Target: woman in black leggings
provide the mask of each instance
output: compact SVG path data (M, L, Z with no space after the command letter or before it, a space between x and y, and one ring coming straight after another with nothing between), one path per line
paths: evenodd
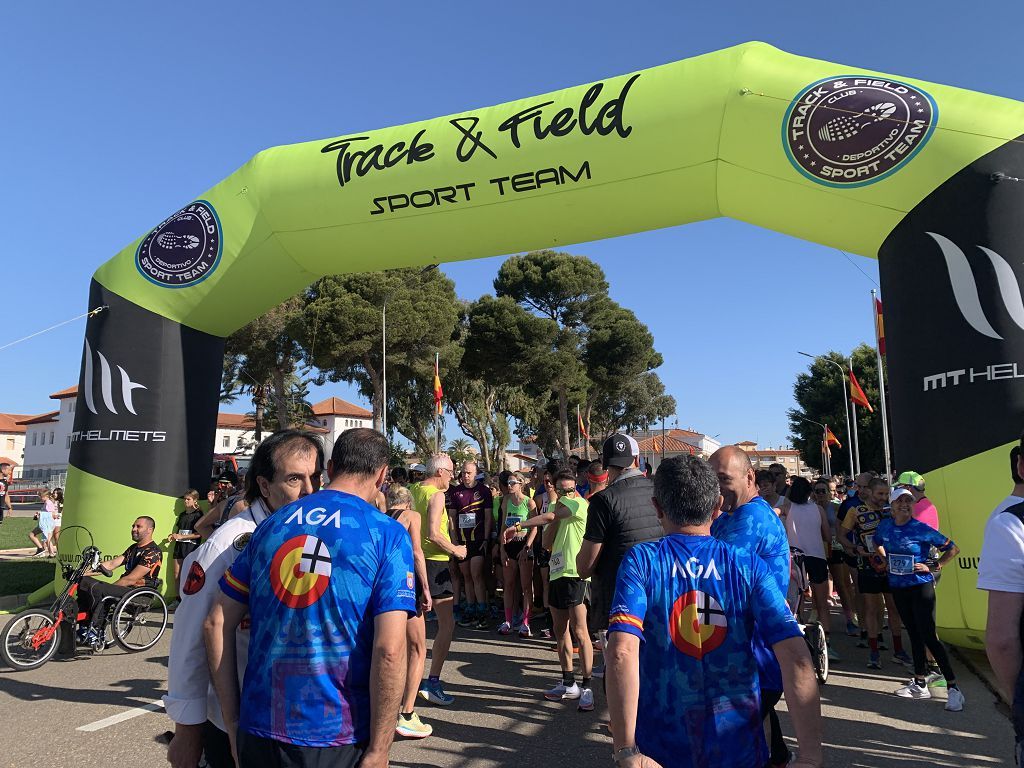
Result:
M959 549L952 541L931 527L912 518L914 498L907 489L896 489L891 493L890 504L893 518L881 521L874 535L874 543L879 554L886 559L890 589L902 622L910 637L914 664L914 678L895 692L900 697L926 700L932 696L925 681L927 667L926 648L930 651L946 679L948 691L947 711L962 711L965 699L956 682L956 678L945 648L936 636L934 578L927 562L932 547L936 547L942 554L935 567L939 569L958 554Z

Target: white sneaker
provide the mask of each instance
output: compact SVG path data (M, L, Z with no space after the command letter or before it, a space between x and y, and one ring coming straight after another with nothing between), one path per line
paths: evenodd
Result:
M961 691L957 688L948 688L948 697L945 709L947 711L958 712L963 710L965 698Z
M571 686L566 686L561 682L544 693L544 697L548 700L554 701L567 700L576 700L581 698L581 692L579 686L575 683Z
M582 688L581 691L578 706L578 711L585 712L594 711L594 698L593 691L589 688Z
M895 695L906 698L919 699L931 699L931 694L927 687L919 685L916 680L912 680L895 691Z

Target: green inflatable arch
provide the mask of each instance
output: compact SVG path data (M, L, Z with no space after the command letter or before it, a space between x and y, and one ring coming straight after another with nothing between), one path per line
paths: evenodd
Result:
M1017 383L1024 319L1019 283L1023 105L1001 98L789 55L762 43L750 44L533 98L413 124L268 149L124 249L95 272L88 305L110 307L88 322L71 452L66 523L87 525L105 552L121 551L133 517L149 513L164 534L173 523L177 497L189 486L203 487L209 476L224 336L323 275L418 265L540 249L726 216L880 260L886 315L896 466L923 471L946 530L963 548L958 568L948 569L940 593L939 621L947 638L968 645L982 642L986 602L975 593L976 564L986 515L1008 486L1007 451L1024 421L1024 399Z

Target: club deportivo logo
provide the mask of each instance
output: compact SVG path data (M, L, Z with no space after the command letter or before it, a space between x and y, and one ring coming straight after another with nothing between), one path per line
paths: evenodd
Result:
M964 319L975 331L987 337L998 340L1005 339L991 324L983 308L977 283L968 258L960 247L944 236L933 232L926 232L938 245L944 258L956 304ZM979 249L987 256L997 279L999 289L1006 311L1017 326L1024 331L1024 299L1015 273L1009 262L995 250L978 245Z
M233 541L233 547L240 552L244 550L252 536L252 532L247 532L238 535Z
M199 592L205 584L205 572L201 565L194 560L187 575L183 590L184 594L191 596Z
M271 564L270 576L273 592L282 603L291 608L305 608L316 602L323 594L329 585L332 566L330 552L326 544L317 537L309 535L299 535L288 540L277 550Z
M677 649L685 654L698 659L716 649L721 645L728 633L727 617L720 604L711 596L699 590L694 590L684 594L677 599L672 610L669 629L672 640Z
M862 76L844 76L821 80L806 87L795 97L786 113L783 125L783 142L790 161L804 176L827 186L849 188L871 184L889 176L910 160L924 145L933 133L938 114L934 99L924 91L895 80Z
M135 261L140 274L154 284L167 287L182 288L197 284L205 279L217 268L222 252L222 233L219 218L211 204L202 199L183 208L161 223L144 238L137 249Z

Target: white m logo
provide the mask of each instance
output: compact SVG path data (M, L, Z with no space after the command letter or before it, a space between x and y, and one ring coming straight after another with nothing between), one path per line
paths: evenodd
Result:
M966 256L960 248L946 237L932 232L927 232L938 244L944 256L956 302L964 318L977 332L994 339L1003 340L1002 336L992 327L982 308L976 281ZM976 246L988 256L995 272L1002 299L1008 313L1017 326L1024 330L1024 301L1014 272L1003 257L989 248Z
M118 414L114 404L112 376L110 364L98 349L95 354L99 360L101 369L101 391L104 404L107 410L116 415ZM93 414L99 415L94 403L93 390L94 377L93 372L93 352L86 339L85 375L84 399L88 408ZM117 368L121 375L121 397L125 408L133 415L137 415L132 400L132 391L139 388L146 389L145 386L131 381L129 375L119 364Z

